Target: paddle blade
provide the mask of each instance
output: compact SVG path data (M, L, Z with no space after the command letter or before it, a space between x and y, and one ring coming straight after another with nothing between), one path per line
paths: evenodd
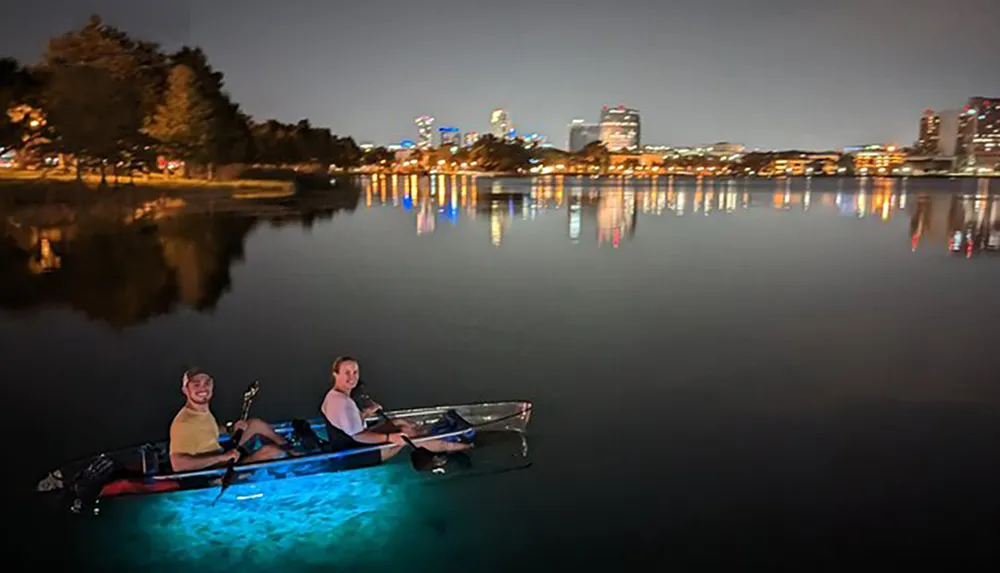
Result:
M410 458L413 468L418 471L426 471L434 469L444 464L446 460L430 451L424 448L417 448L412 451Z

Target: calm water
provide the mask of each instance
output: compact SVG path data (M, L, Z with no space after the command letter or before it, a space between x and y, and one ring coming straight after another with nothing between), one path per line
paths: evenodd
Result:
M288 204L145 202L127 195L73 204L50 198L0 200L0 362L3 366L2 406L9 461L5 466L5 526L16 562L76 564L80 569L170 571L192 566L233 571L375 570L494 571L656 564L658 570L854 570L884 565L983 563L997 556L1000 467L1000 353L996 349L1000 323L1000 205L996 180L786 180L770 181L410 178L341 181L337 197L308 197ZM187 364L201 364L217 376L215 412L226 420L238 414L242 390L255 378L262 384L253 415L275 420L314 414L326 389L329 361L343 352L361 357L362 376L387 408L521 398L535 402L530 438L531 469L454 481L416 480L406 465L268 485L262 497L208 508L204 492L107 504L98 520L66 519L38 508L32 486L59 462L164 434L181 403L178 378Z

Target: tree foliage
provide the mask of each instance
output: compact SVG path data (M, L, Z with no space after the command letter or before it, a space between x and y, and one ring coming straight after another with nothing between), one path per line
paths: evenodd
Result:
M342 167L351 167L359 165L363 153L352 138L343 138L335 136L327 128L315 128L306 120L302 120L295 124L284 124L274 120L251 126L256 162L271 165L283 165L299 163L317 163Z
M184 47L172 54L164 54L157 44L132 38L122 30L105 24L96 15L80 28L52 38L34 74L23 71L16 62L0 59L0 104L5 112L25 91L17 86L37 77L39 83L37 105L42 108L47 120L49 151L72 154L84 165L151 164L156 150L209 166L209 174L214 164L258 162L283 165L308 163L331 164L349 168L358 165L363 154L352 139L335 136L329 129L313 127L306 119L292 125L269 120L256 125L224 89L223 73L213 69L201 48ZM0 119L0 148L22 141L23 129L4 114Z
M483 169L493 171L513 172L528 167L531 157L530 151L518 144L500 140L489 134L480 138L472 147L470 151L470 157Z
M38 92L39 84L31 71L21 66L16 60L9 58L0 58L0 152L11 149L20 149L27 141L26 135L30 132L30 117L23 115L19 117L15 114L8 112L21 105L38 106Z
M173 156L188 159L210 160L210 143L216 128L216 116L213 104L202 92L194 71L186 65L180 64L174 66L169 75L166 93L161 103L147 121L144 131L159 143L163 151Z
M62 66L51 70L45 90L45 106L48 123L55 135L53 142L56 151L74 154L82 158L94 160L102 164L119 160L130 147L140 144L138 136L143 117L136 103L139 97L135 85L116 77L106 69L88 65Z

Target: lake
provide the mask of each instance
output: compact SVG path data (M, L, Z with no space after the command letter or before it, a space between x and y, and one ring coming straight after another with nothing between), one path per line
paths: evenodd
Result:
M5 370L2 400L9 453L3 490L14 563L74 565L83 570L137 570L312 571L354 568L453 571L608 569L653 565L656 570L833 570L984 563L997 556L1000 467L1000 353L995 350L1000 327L1000 181L965 179L631 179L366 176L338 181L336 191L283 202L153 200L125 192L82 201L0 199L0 362ZM164 436L182 401L178 384L186 366L200 364L217 379L213 409L220 420L238 416L242 391L255 379L262 385L252 414L272 421L316 414L327 387L330 362L341 353L359 357L362 378L386 408L513 399L533 401L530 469L458 480L414 479L406 462L373 470L269 484L262 498L208 508L204 494L111 501L95 519L51 513L38 505L34 483L65 460Z

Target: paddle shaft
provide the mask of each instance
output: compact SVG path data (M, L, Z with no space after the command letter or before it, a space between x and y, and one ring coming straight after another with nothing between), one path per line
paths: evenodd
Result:
M236 459L231 459L227 462L226 471L221 481L221 489L213 504L218 501L229 486L235 474ZM242 421L248 420L250 408L257 391L257 383L255 382L244 396L244 401L240 419ZM245 431L241 428L236 431L232 436L232 440L236 448L239 448L242 437Z

